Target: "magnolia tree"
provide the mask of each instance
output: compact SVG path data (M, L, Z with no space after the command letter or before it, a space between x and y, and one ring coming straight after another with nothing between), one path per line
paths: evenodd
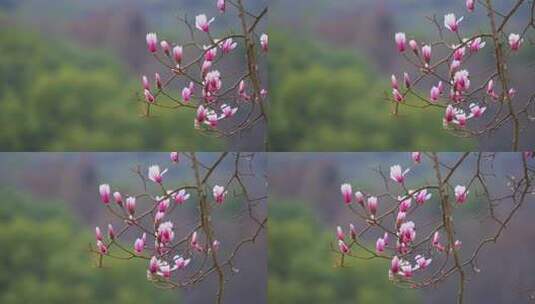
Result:
M518 153L516 171L507 177L505 173L495 171L493 164L495 155L488 153L464 153L454 160L446 161L434 153L424 155L415 151L411 155L413 165L405 169L400 165L392 165L389 175L378 169L384 183L384 192L374 193L359 189L355 192L351 185L347 183L341 186L343 200L349 211L360 223L344 228L338 225L336 233L336 246L331 246L341 257L341 266L347 258L366 259L381 259L389 261L388 277L396 284L413 288L424 288L434 286L451 278L458 280L457 302L462 304L465 294L465 285L470 275L480 272L478 259L484 248L498 240L515 215L530 196L534 196L535 161L532 153ZM474 231L460 231L458 218L466 215L466 209L471 202L470 195L477 201L477 206L471 206L482 213L487 213L483 220L490 226L491 233L470 244L463 243ZM429 162L433 177L427 182L411 182L411 172L418 171L424 161ZM506 190L501 190L490 182L498 177ZM425 208L436 210L439 205L439 212L426 212Z
M236 153L233 157L231 170L221 168L224 160L232 156L224 152L211 164L202 163L195 153L181 154L174 152L170 156L172 171L178 166L180 156L189 158L193 177L191 182L186 182L178 186L166 178L165 174L169 169L162 169L157 165L150 166L145 174L139 167L135 171L141 181L139 193L125 194L107 184L100 185L99 190L101 203L116 220L107 226L107 232L96 226L96 244L91 250L98 256L98 266L102 265L104 257L126 260L144 260L147 266L146 277L160 288L184 288L194 286L214 275L218 281L217 303L221 303L223 299L224 287L229 275L238 271L235 265L235 259L239 251L248 244L255 242L265 227L267 218L260 205L266 197L252 197L249 183L245 180L254 175L251 163L255 154ZM214 220L217 210L222 208L228 199L239 199L244 201L239 211L251 229L250 236L231 244L222 242L222 232L215 229ZM188 227L182 220L179 224L173 219L188 204L195 204L198 210ZM220 184L212 183L217 173Z
M146 107L146 115L150 115L151 106L172 109L182 109L195 111L194 127L204 132L221 136L230 136L250 128L259 123L267 121L265 105L267 91L262 83L262 77L259 66L260 56L268 52L268 35L257 33L257 28L266 15L267 7L259 12L251 12L243 5L244 0L219 0L215 3L213 15L199 14L191 21L187 17L179 18L189 34L189 40L175 43L160 39L156 33L147 33L146 40L148 50L169 76L165 78L155 72L154 77L142 76L142 85ZM212 29L217 25L216 14L226 14L230 18L236 16L240 28L229 30L226 34ZM236 72L223 74L220 67L225 62L230 62ZM230 55L237 52L245 54L245 60L233 60ZM219 123L224 120L228 122L225 128L221 128Z
M535 28L535 2L526 0L511 1L506 11L498 11L491 0L466 0L467 15L471 14L478 10L484 11L489 23L488 29L473 33L463 31L463 17L458 17L453 13L447 13L441 21L435 17L429 18L437 30L437 39L433 41L420 41L401 32L395 34L395 43L401 56L413 67L413 71L407 71L400 75L392 75L392 96L387 98L394 103L394 114L398 113L400 105L423 109L432 108L443 112L443 126L458 136L473 137L490 133L507 126L511 126L512 134L511 148L518 152L520 144L520 134L535 118L534 109L535 93L526 92L523 96L531 94L526 100L520 99L511 77L510 62L511 58L521 52L529 31ZM493 54L493 65L481 67L473 64L473 58L485 49ZM524 12L529 7L530 11L529 18L520 26L511 22L514 16ZM473 77L475 73L471 73L472 68L478 71L477 80ZM481 122L470 123L477 120Z

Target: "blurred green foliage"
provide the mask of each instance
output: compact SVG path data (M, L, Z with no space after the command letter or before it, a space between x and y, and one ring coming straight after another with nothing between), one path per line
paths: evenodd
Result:
M329 248L329 243L334 240L334 233L326 232L322 226L316 222L310 209L304 204L294 201L280 201L274 202L272 198L270 205L270 215L268 231L269 235L269 303L278 304L292 303L303 304L326 303L348 304L359 303L418 303L418 298L415 293L409 290L396 287L388 280L388 265L384 262L347 260L344 268L336 267L338 256Z
M138 81L125 71L123 66L106 54L76 47L54 38L48 39L20 29L12 28L0 32L0 146L3 151L23 150L27 151L42 150L179 150L215 150L221 147L220 140L200 135L193 127L194 111L153 110L150 118L140 118L143 106L140 102L140 89Z
M392 117L392 105L385 100L384 92L390 90L384 80L380 79L365 61L352 53L338 50L302 37L297 37L282 33L275 28L271 32L271 44L269 71L271 99L271 117L269 128L272 151L328 151L355 150L364 151L387 150L451 150L468 149L472 143L450 135L442 129L442 114L437 111L415 111L404 108L398 117Z
M103 269L97 269L88 248L93 239L85 226L80 227L62 204L44 201L35 202L35 198L8 190L1 190L0 215L0 243L2 247L0 253L0 304L15 304L37 303L46 304L77 303L107 303L111 304L144 303L177 303L178 294L169 291L155 288L146 279L146 265L131 261L121 261L105 259Z

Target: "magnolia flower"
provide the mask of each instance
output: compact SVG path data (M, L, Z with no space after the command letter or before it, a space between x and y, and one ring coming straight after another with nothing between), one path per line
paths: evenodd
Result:
M186 190L182 189L174 196L175 203L179 204L183 204L185 201L189 199L190 196L191 195L187 193Z
M412 242L415 239L416 233L414 229L415 225L414 222L411 221L403 223L400 227L399 230L400 241L403 243L408 244Z
M432 240L432 244L433 246L437 246L439 243L440 235L438 231L436 231L433 236Z
M411 86L411 80L408 73L404 72L404 84L406 88L410 88Z
M184 103L188 103L191 99L192 93L189 87L184 87L181 94L183 99Z
M171 242L174 238L173 226L174 226L172 222L168 221L163 223L162 223L158 226L157 233L158 240L163 243L167 243Z
M445 111L444 120L444 121L446 125L454 121L457 111L452 105L448 105Z
M461 248L462 242L460 240L456 240L454 243L454 247L457 251L458 250Z
M444 24L446 28L453 32L457 32L459 23L463 20L464 17L459 18L459 20L457 20L455 14L446 14L444 17Z
M342 254L346 254L349 253L349 248L348 246L344 241L340 240L338 242L338 246L340 251Z
M95 227L95 237L97 241L102 241L103 239L101 231L99 227L97 227L99 226Z
M475 0L466 0L466 7L469 12L473 12L475 8Z
M405 33L400 32L395 34L395 41L399 52L404 52L406 48L406 37Z
M357 236L357 232L355 226L353 224L349 224L350 236L352 240L356 240Z
M352 188L350 184L346 183L341 185L341 192L343 196L344 200L345 203L348 204L352 202L352 197L353 193L352 192Z
M454 52L453 56L454 60L461 61L462 61L464 57L466 52L466 48L464 47L457 47Z
M149 90L150 92L150 84L147 76L145 75L143 75L142 78L142 85L144 89L145 90Z
M202 105L200 105L197 110L196 115L195 121L197 125L204 122L205 121L208 114L208 109L204 108L204 106Z
M99 250L100 254L105 255L108 253L108 249L106 245L103 241L99 240L98 239L97 243L96 243Z
M432 195L431 193L427 193L427 189L422 189L416 194L415 199L416 203L420 205L424 204L424 203L432 197Z
M440 91L438 87L434 86L433 86L430 91L430 99L432 102L436 102L439 99L440 95Z
M128 212L130 215L134 215L135 213L136 202L136 198L134 197L128 197L126 200L126 208Z
M455 117L454 123L460 126L461 127L465 127L466 125L467 119L469 118L463 110L458 110Z
M214 93L221 89L222 84L221 79L220 72L216 70L207 73L204 80L205 90L210 93Z
M357 203L358 203L362 206L364 206L364 197L363 193L362 193L359 191L358 190L355 194L355 198Z
M497 99L498 97L494 90L494 80L492 79L488 82L487 86L486 91L488 95L494 99Z
M222 204L227 193L227 192L223 186L215 185L213 188L213 196L217 204Z
M393 89L392 93L395 101L398 102L402 102L404 99L403 95L398 91L400 90L394 89Z
M165 199L162 197L157 196L156 199L156 201L159 201L158 206L158 211L163 213L167 212L168 208L169 208L170 202L169 198Z
M385 246L385 242L383 238L378 238L376 242L376 251L378 254L384 252Z
M428 64L430 63L432 55L432 50L431 46L427 45L424 45L422 48L422 54L424 61Z
M418 43L414 40L410 40L409 43L409 45L413 51L417 56L418 53Z
M167 169L165 169L162 171L161 171L159 166L157 165L152 165L154 166L150 166L148 170L148 178L153 182L161 184L163 180L163 176L167 171Z
M206 61L213 62L217 55L217 48L215 47L207 46L203 46L205 53L204 57Z
M416 164L419 164L421 161L421 152L411 152L411 157L412 161Z
M340 227L342 226L337 226L336 231L337 239L342 240L346 239L345 238L345 235L342 228Z
M399 90L399 87L397 79L395 75L393 75L392 74L391 79L392 88L395 89Z
M204 32L209 32L209 28L210 24L214 21L215 18L210 18L212 19L208 20L206 14L196 15L195 25L196 23L196 28Z
M156 274L159 270L159 263L158 259L154 256L150 259L149 266L149 273L154 274Z
M414 270L415 270L410 263L403 263L401 267L401 274L406 278L411 278Z
M146 36L146 41L149 52L154 53L157 51L157 47L158 39L156 33L148 33Z
M120 206L122 205L123 201L121 193L116 191L116 192L113 193L113 196L116 203Z
M400 203L399 208L400 212L406 212L410 209L411 205L412 198L410 197L406 198L398 197L398 201L400 201Z
M183 54L183 47L181 46L175 46L172 51L173 57L173 58L177 64L181 63Z
M228 105L224 104L222 104L221 107L222 113L222 117L220 118L224 118L231 117L237 113L238 109L237 107L233 108Z
M519 50L519 49L524 41L519 34L511 33L508 38L509 44L512 50L515 51Z
M174 163L178 163L179 161L179 152L171 152L170 155L170 160Z
M221 13L224 13L225 11L226 6L225 1L226 0L217 0L216 5L218 9L219 9Z
M465 186L457 185L454 190L457 203L462 204L466 202L468 193L469 193L466 188Z
M226 54L231 52L231 51L237 47L237 42L233 42L233 39L231 38L227 38L229 39L224 40L220 45L221 48L223 53Z
M372 196L368 198L367 203L368 210L372 216L373 217L376 213L377 211L378 201L377 197Z
M461 61L457 60L453 60L450 66L450 73L452 74L456 72L460 67L461 65Z
M175 259L175 265L178 270L181 270L186 268L189 264L191 260L192 259L184 259L184 258L179 256L175 256L174 261Z
M160 73L155 73L155 79L158 89L162 89L162 85L161 78L159 74Z
M470 117L474 117L477 118L482 116L486 109L486 107L481 107L478 105L473 103L469 105L470 109L470 113L471 111Z
M107 184L101 184L99 187L99 192L101 201L105 204L108 204L110 201L110 186Z
M201 70L202 75L206 75L208 71L211 67L212 66L212 62L211 61L207 61L205 60L202 65Z
M405 179L405 175L411 170L409 169L405 169L407 170L403 171L400 165L395 165L390 167L390 178L395 181L399 183L403 183Z
M415 258L417 265L418 269L426 269L430 264L432 260L431 258L427 259L423 256L419 255L418 254Z
M466 70L462 70L455 73L453 78L455 90L460 91L465 91L469 89L470 85L469 72Z
M115 239L115 232L113 227L112 224L108 224L108 236L111 240Z
M136 253L140 254L143 252L145 245L146 234L144 233L142 238L137 238L134 244L134 249Z
M154 103L155 99L155 98L149 90L145 89L144 92L144 96L147 103Z
M405 220L406 216L406 212L404 212L400 210L397 215L396 218L396 226L399 227Z
M470 45L469 43L469 48L471 52L477 52L486 46L486 42L482 41L483 40L479 37L475 39L471 41Z
M197 233L198 232L194 231L191 237L190 246L194 249L200 252L204 251L203 250L202 246L198 243L197 237Z
M163 39L160 43L160 45L165 54L168 55L170 54L170 46L168 42L164 40Z
M391 265L390 270L393 274L397 274L400 270L400 259L396 256L395 255L391 261Z
M264 52L267 52L269 48L269 39L268 35L264 33L260 37L260 43L261 47Z
M512 88L510 88L509 92L508 90L508 95L511 100L515 95L516 93L516 89Z

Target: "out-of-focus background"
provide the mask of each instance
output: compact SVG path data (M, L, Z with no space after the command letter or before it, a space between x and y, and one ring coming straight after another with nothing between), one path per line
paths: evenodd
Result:
M425 17L435 14L442 25L444 14L452 12L465 17L462 23L463 34L489 28L482 5L477 5L474 13L468 14L463 0L374 0L312 0L308 1L274 0L270 2L270 20L271 46L269 71L272 111L269 132L273 151L403 151L410 150L459 151L469 149L480 149L484 151L509 151L511 138L509 127L491 135L471 140L455 137L442 130L442 114L435 110L425 111L403 107L398 118L392 116L392 105L385 100L385 93L391 94L390 76L395 73L400 78L404 70L414 75L414 68L409 69L395 48L394 33L402 31L422 41L435 41L436 29ZM510 63L509 70L515 74L512 83L519 93L517 99L524 100L533 93L533 80L535 76L535 52L528 42ZM494 66L491 45L488 41L487 46L469 66L472 77L482 77ZM517 32L529 21L529 9L527 1L512 20L508 31ZM524 131L521 150L535 147L535 138L532 128ZM499 9L510 8L512 1L493 1ZM428 95L428 88L423 94Z
M304 303L454 303L457 292L457 280L453 277L440 285L423 290L414 290L396 287L388 279L389 262L360 260L345 258L346 268L336 267L339 257L331 248L335 241L336 226L340 225L346 229L349 223L354 223L358 230L365 225L344 206L340 192L340 185L345 182L352 183L354 191L361 190L370 193L384 193L383 178L375 171L380 168L384 171L396 163L406 168L411 162L409 153L281 153L270 156L269 165L269 290L269 304ZM482 251L478 264L481 272L474 275L471 271L466 286L466 303L527 303L535 290L535 279L532 274L535 268L532 258L535 225L532 220L535 213L535 197L531 196L512 220L499 240ZM468 202L461 208L455 208L455 223L458 235L463 243L461 252L463 256L471 254L481 237L496 231L496 226L485 220L486 204L480 200L481 194L478 189L471 189ZM509 174L519 174L521 154L506 153L497 155L494 163L495 177L488 176L488 184L491 191L503 191ZM441 214L438 204L434 196L418 213L411 215L421 236L425 225ZM412 170L406 178L409 186L432 182L434 178L430 164L426 158L422 163ZM466 184L476 156L469 156L466 164L452 177L452 183ZM453 163L461 156L456 153L441 153L440 157L445 165ZM497 211L499 215L511 206L506 203ZM369 239L370 247L374 248L376 239Z
M167 153L0 153L0 263L0 303L11 304L41 303L45 304L78 303L213 303L217 290L216 278L209 278L200 285L180 291L158 288L146 279L147 263L137 260L123 261L105 258L102 269L96 267L95 255L89 252L89 246L94 243L94 229L97 224L104 229L110 221L116 227L121 227L120 223L106 211L99 199L98 184L108 183L123 193L141 193L143 188L139 178L133 171L140 165L144 173L149 165L158 164L170 170L165 176L165 183L170 186L191 183L193 176L189 161L184 156L178 165L171 164ZM265 236L261 233L255 244L243 246L235 261L236 274L226 276L228 280L225 287L225 303L266 303L267 265L267 246ZM217 229L216 233L222 244L220 251L228 255L237 242L250 237L257 228L243 215L243 200L229 193L228 199L213 219ZM244 181L252 198L266 196L265 175L266 158L262 155L256 155L250 166L258 176L246 176ZM189 225L197 214L197 203L191 199L173 213L173 219L179 228ZM233 160L228 157L215 172L213 178L214 183L226 179L234 173ZM218 158L218 153L199 153L199 159L204 163L210 164ZM263 203L255 207L256 216L267 217L267 207ZM137 236L131 235L131 245Z
M229 139L216 138L201 134L193 128L194 111L184 110L152 109L150 118L144 118L140 79L143 73L152 79L155 72L165 75L164 70L146 50L145 36L147 32L154 32L171 42L185 41L186 27L176 18L185 14L190 18L202 13L217 17L212 27L215 33L232 29L239 25L233 13L219 14L213 1L175 0L76 0L0 0L0 146L2 151L104 151L174 150L217 151L223 149L255 151L262 149L265 134L263 125L259 124L249 132L243 132ZM238 47L232 61L219 68L232 74L235 65L241 64L243 49ZM260 10L265 0L248 0L246 5L254 12ZM178 85L175 96L179 96Z

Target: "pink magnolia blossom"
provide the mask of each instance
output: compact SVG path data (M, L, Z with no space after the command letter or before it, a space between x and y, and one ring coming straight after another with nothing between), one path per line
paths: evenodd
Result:
M469 12L473 12L475 8L475 0L466 0L466 7Z
M398 201L400 201L399 208L400 212L406 212L410 209L411 205L412 198L410 196L406 198L398 197Z
M222 204L224 201L225 196L227 193L227 192L223 186L215 185L213 188L213 196L217 204Z
M95 237L97 241L102 241L103 239L102 234L100 229L101 228L97 226L96 228L95 226Z
M345 238L345 234L342 228L340 227L342 226L337 226L336 231L337 239L342 240L346 239Z
M393 274L397 274L400 270L400 259L396 256L395 255L391 261L391 265L390 270Z
M222 104L221 107L222 113L222 117L220 118L226 118L234 116L237 113L238 109L237 107L232 108L232 107L226 104Z
M150 259L148 272L152 274L156 274L159 270L159 263L158 259L154 256Z
M454 243L454 247L457 251L458 250L461 248L462 244L462 242L460 240L456 240Z
M466 53L466 48L464 47L459 47L455 49L453 56L454 60L461 61L463 60Z
M220 44L221 49L224 54L228 54L229 53L237 47L237 42L233 42L233 38L229 38L225 40Z
M459 109L456 114L455 117L454 123L460 126L461 127L465 127L468 119L469 118L464 111Z
M414 222L410 221L402 224L399 229L399 234L400 240L402 243L409 244L413 241L414 241L416 235Z
M114 240L116 236L115 231L112 225L113 224L108 224L108 237L112 240Z
M452 105L448 105L445 111L444 119L445 125L446 125L454 121L457 111Z
M422 48L422 55L424 60L428 65L431 61L432 55L432 50L431 46L427 45L424 45Z
M175 203L180 205L184 203L185 201L189 199L190 195L190 194L187 193L185 189L181 189L174 197Z
M134 244L134 249L136 253L141 254L143 251L145 247L146 234L144 233L142 238L137 238Z
M145 99L147 103L154 103L155 99L155 98L149 90L145 89L144 92Z
M406 212L404 212L400 210L397 214L396 219L396 226L398 227L405 221L406 217Z
M364 206L364 198L365 198L363 193L359 191L358 190L355 194L355 198L357 203L358 203L362 206Z
M197 125L204 122L206 120L208 113L208 109L207 109L202 105L200 105L197 110L196 115L195 121Z
M159 73L155 73L155 79L157 86L158 89L162 89L162 83L161 78Z
M417 55L418 55L418 51L419 47L417 42L414 40L410 40L409 43L409 45L413 52Z
M468 193L469 193L466 188L465 186L457 185L454 190L457 203L460 204L462 204L466 202Z
M120 206L122 206L123 200L121 193L116 191L116 192L113 193L113 196L116 203Z
M105 204L108 204L110 201L110 186L107 184L101 184L99 187L99 192L101 201Z
M390 178L395 181L399 183L404 183L405 177L405 175L411 170L409 169L405 169L407 170L403 171L400 165L395 165L390 167Z
M494 99L498 99L498 95L495 93L494 88L494 80L492 79L488 82L487 86L486 91L488 95Z
M419 255L418 254L415 258L417 265L418 269L422 269L422 270L427 268L430 264L432 260L431 258L427 259L423 256Z
M508 92L508 95L510 99L514 98L514 97L516 94L516 89L512 88L510 88Z
M417 204L421 205L425 203L425 201L429 200L432 196L432 194L431 193L427 193L427 189L423 189L416 193L415 200Z
M368 198L367 202L367 206L368 210L372 216L372 217L376 215L378 205L378 201L377 197L372 196Z
M263 51L266 52L269 50L269 39L268 35L264 33L260 37L260 44Z
M175 235L174 234L173 228L174 226L172 222L168 221L163 223L162 223L158 226L157 233L157 237L160 242L165 243L163 244L169 243L173 240Z
M180 64L182 60L183 54L183 47L181 46L175 46L172 51L173 57L173 58L177 64Z
M471 111L470 117L474 117L477 118L482 116L486 109L486 107L481 107L478 105L473 103L469 105L470 109L470 113Z
M349 224L349 226L350 236L352 240L356 240L357 238L357 232L355 226L353 224Z
M385 242L383 238L378 238L376 242L376 251L378 254L384 252L385 246Z
M142 85L144 89L145 90L149 90L150 92L150 84L147 76L145 75L143 75L142 78Z
M210 24L216 19L214 18L212 18L208 20L207 16L204 14L199 14L201 15L197 15L195 21L196 28L200 30L201 31L208 33Z
M398 102L402 102L404 99L403 95L398 91L400 90L394 89L393 89L392 93L395 101Z
M340 240L338 242L338 247L340 251L342 254L346 254L350 251L348 246L344 241Z
M509 45L512 51L518 51L524 41L519 34L511 33L508 38Z
M482 38L478 37L470 42L469 47L470 51L474 53L479 51L486 46L486 42L482 41Z
M216 47L208 46L204 46L205 53L204 58L205 60L210 62L214 61L217 55L217 49Z
M100 254L105 255L108 253L108 249L107 245L103 242L104 241L98 240L96 243L99 250Z
M454 80L454 86L455 90L460 91L465 91L469 89L470 85L469 72L466 70L462 70L457 72L454 74L453 82Z
M191 259L184 259L184 258L179 256L175 256L174 261L175 259L175 263L176 269L180 270L184 269L188 266L191 261Z
M439 99L440 95L440 91L438 87L434 86L433 86L430 91L430 99L432 102L436 102Z
M162 171L158 165L153 165L148 168L148 178L152 181L156 183L160 183L161 184L163 180L163 175L167 172L167 168Z
M346 204L350 204L352 201L352 197L353 193L352 192L352 188L350 184L346 183L345 183L341 185L341 192L343 196L344 200L344 201Z
M406 88L410 88L411 86L411 80L409 74L405 72L404 75L404 84Z
M399 87L397 79L395 75L392 75L391 78L391 84L393 89L395 89L399 90Z
M462 17L457 20L455 14L450 13L452 14L446 14L444 17L444 24L446 28L453 32L457 32L458 30L459 24L463 19L465 17Z
M196 230L195 233L194 231L191 237L190 244L190 245L192 248L200 252L204 251L203 250L203 247L198 243L197 234Z
M421 161L421 154L422 156L421 152L411 152L411 159L415 164L419 164Z
M220 72L216 70L210 72L208 72L205 77L204 82L206 92L213 93L218 92L216 91L220 90L222 85Z
M451 64L450 65L450 73L453 74L459 69L461 65L461 61L457 60L453 60Z
M399 52L404 52L406 48L406 37L405 33L399 32L395 34L395 40L397 48Z
M184 87L181 94L183 99L184 103L189 103L189 102L191 99L192 93L189 87Z
M134 197L129 197L126 199L126 203L125 205L127 210L130 215L134 215L135 213L136 202L136 198Z
M171 49L169 44L166 40L162 40L160 43L160 45L165 54L169 56L170 54Z
M171 152L170 155L170 160L174 163L178 163L179 161L179 152Z
M216 5L218 9L221 13L224 13L226 8L226 5L225 0L217 0Z
M146 41L149 52L154 53L157 51L157 47L158 39L156 33L148 33L146 36Z

